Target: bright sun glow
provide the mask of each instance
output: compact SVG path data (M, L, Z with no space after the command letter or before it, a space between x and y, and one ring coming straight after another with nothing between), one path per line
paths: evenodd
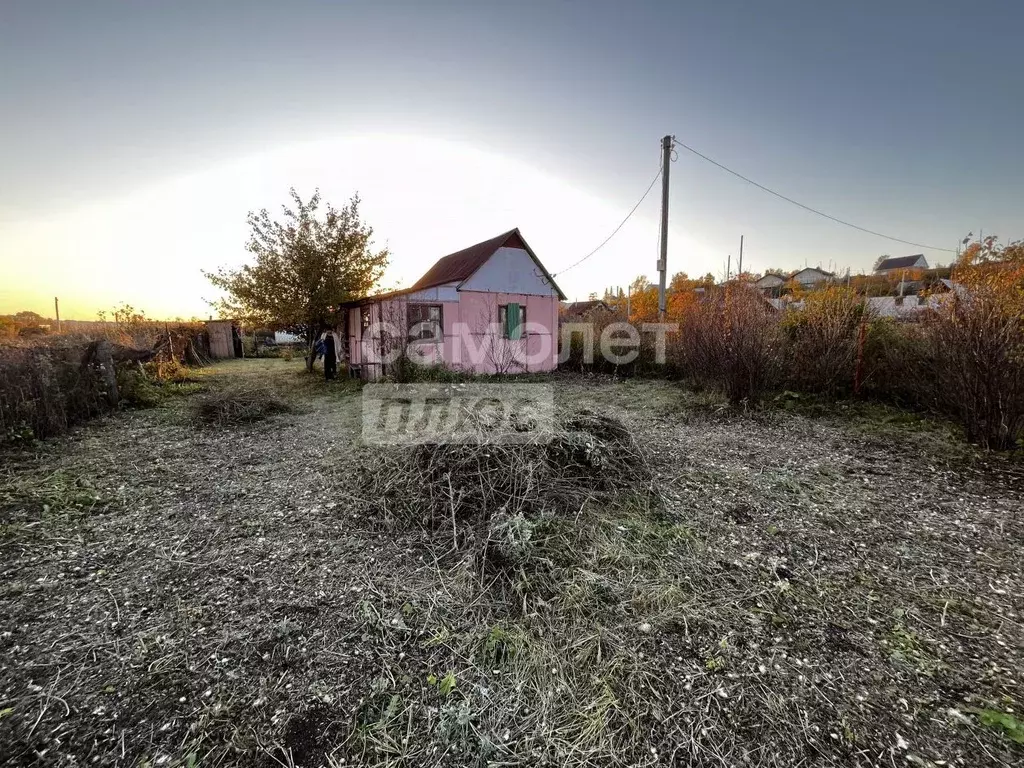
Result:
M363 199L362 214L375 230L375 243L389 246L393 257L383 287L410 285L440 256L518 226L550 271L557 273L596 247L620 222L644 189L622 190L620 198L630 202L616 205L526 165L456 144L418 138L376 136L302 144L276 152L249 157L202 172L176 178L120 199L99 202L59 216L11 227L0 233L0 314L27 309L50 315L53 296L60 296L63 317L92 320L98 311L125 301L157 318L208 316L211 311L205 300L217 295L200 271L246 261L247 211L266 207L276 214L293 185L305 199L319 185L324 198L340 206L357 190ZM657 187L618 235L591 260L555 279L569 297L579 298L610 285L625 285L640 273L656 279L658 191ZM669 270L701 274L714 268L712 252L671 227Z

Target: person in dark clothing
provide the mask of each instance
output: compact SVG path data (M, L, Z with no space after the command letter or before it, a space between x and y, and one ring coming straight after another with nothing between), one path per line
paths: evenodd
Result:
M329 331L324 335L324 367L325 379L328 380L335 378L337 371L337 351L335 338L333 333Z

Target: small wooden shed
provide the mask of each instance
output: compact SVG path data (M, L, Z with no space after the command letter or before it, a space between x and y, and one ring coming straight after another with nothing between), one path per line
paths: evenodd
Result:
M241 335L240 330L234 320L210 320L205 323L209 338L210 356L215 359L243 358Z

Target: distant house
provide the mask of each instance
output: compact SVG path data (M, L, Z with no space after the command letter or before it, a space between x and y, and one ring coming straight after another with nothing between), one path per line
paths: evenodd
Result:
M874 316L899 319L909 319L926 306L921 305L917 296L902 297L896 296L867 297L867 305Z
M599 314L610 313L614 311L607 303L602 300L589 300L585 301L570 302L563 304L561 308L561 313L564 318L582 318L591 317Z
M907 270L916 269L928 270L929 266L923 254L919 254L909 256L885 258L878 263L873 272L878 275L886 275Z
M769 296L775 297L779 297L784 286L787 281L786 277L782 275L774 273L769 273L754 282L753 286Z
M557 338L559 303L566 298L517 228L439 259L411 288L343 304L343 328L338 329L345 341L350 368L366 379L375 379L385 372L389 359L399 347L422 363L440 364L475 373L499 373L554 370L557 365Z
M797 271L791 274L789 279L794 280L799 283L804 287L813 287L819 284L831 280L836 276L832 273L818 268L812 268L808 267Z
M906 280L900 280L896 285L895 290L895 294L899 296L918 295L925 289L926 285L924 281Z
M923 298L916 295L908 295L906 296L883 296L867 298L868 307L875 316L891 318L908 321L918 320L924 311L938 308L942 300L941 296L934 296Z
M966 288L962 284L954 282L950 279L942 278L933 286L931 291L933 295L942 295L955 294L962 298L967 298L969 294Z
M752 285L766 295L778 298L787 283L794 280L803 287L810 288L834 278L834 274L817 268L808 267L791 273L787 275L782 275L775 273L768 273L756 281Z

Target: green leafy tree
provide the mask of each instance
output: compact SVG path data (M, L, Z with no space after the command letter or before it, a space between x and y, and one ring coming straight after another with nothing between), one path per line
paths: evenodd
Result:
M336 324L339 304L367 295L383 276L389 257L387 249L375 250L371 247L373 230L359 217L359 195L353 196L341 210L321 201L319 190L305 203L293 187L290 191L293 207L283 206L283 218L274 220L266 209L249 213L250 238L247 249L256 260L235 270L222 268L213 273L204 273L213 285L223 290L227 296L212 304L225 316L239 319L253 327L274 328L300 333L310 346L322 328ZM312 368L312 355L307 364Z

